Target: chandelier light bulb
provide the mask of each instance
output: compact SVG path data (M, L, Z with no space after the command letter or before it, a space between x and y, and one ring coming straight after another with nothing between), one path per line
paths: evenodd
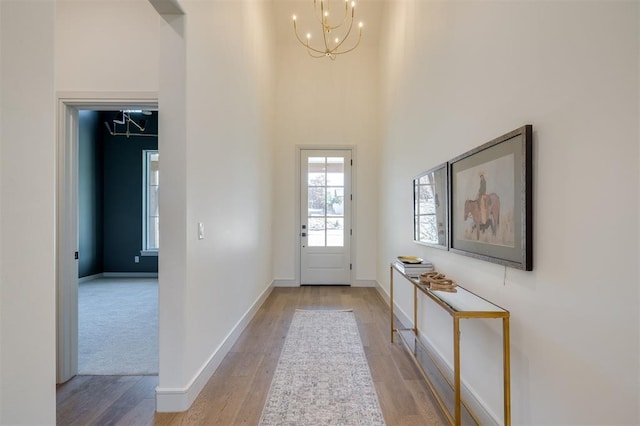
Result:
M297 18L296 15L293 15L292 17L293 21L296 21Z
M339 38L335 38L335 43L338 43L339 42Z
M353 8L355 8L356 4L355 5L355 1L352 1L351 6Z
M309 33L307 33L306 38L309 40L311 38L311 34Z
M363 26L363 22L359 22L359 28L362 28Z

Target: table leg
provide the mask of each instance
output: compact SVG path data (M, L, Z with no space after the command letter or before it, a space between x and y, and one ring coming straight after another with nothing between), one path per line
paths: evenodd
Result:
M418 325L417 318L418 306L417 308L418 300L418 290L417 286L414 285L414 319L413 317L414 323L414 332L417 339L418 335Z
M455 421L456 425L461 425L461 388L460 359L460 331L459 318L455 315L453 319L454 323L453 337L454 341L454 374L455 408Z
M390 322L391 334L390 336L392 344L394 341L394 296L393 273L393 266L391 266L390 269Z
M509 426L511 423L510 389L510 344L509 317L505 317L503 320L503 373L504 385L503 383L504 391L504 422L505 426Z

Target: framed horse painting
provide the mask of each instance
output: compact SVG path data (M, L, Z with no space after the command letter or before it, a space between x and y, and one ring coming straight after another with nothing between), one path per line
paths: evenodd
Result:
M533 270L532 230L532 125L525 125L461 155L449 161L449 201L449 236L450 250L457 253L525 270Z

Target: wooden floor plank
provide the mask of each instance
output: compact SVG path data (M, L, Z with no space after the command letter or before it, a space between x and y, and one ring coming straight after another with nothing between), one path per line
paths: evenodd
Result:
M147 425L167 426L186 425L254 425L258 423L295 309L353 309L385 419L388 425L442 425L446 422L428 388L406 351L397 343L389 343L388 307L378 292L372 288L362 288L323 286L305 286L298 288L275 288L238 339L188 411L181 413L155 413L155 390L158 376L78 376L57 389L58 425L88 424Z

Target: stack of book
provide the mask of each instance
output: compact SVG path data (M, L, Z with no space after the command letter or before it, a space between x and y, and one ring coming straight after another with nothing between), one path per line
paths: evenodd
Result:
M418 263L411 262L413 263L402 262L401 260L395 260L394 263L396 268L407 276L415 278L419 277L423 273L434 271L433 263L423 260Z

